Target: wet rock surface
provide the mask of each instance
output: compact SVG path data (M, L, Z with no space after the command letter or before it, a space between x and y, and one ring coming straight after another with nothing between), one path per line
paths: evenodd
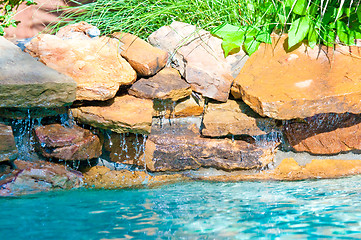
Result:
M169 99L175 101L186 97L190 95L192 91L190 85L182 79L179 73L176 69L170 68L165 68L154 76L149 78L143 78L134 83L129 90L129 94L133 95L140 98L155 99Z
M159 71L166 65L168 58L168 53L165 51L158 48L154 47L145 41L141 39L134 35L127 33L114 33L113 36L120 40L120 44L121 54L130 64L137 72L139 76L151 76L155 74Z
M76 82L69 77L41 64L27 54L22 52L18 47L4 38L0 36L0 73L0 107L15 108L27 108L36 107L55 108L70 105L75 99Z
M291 120L286 122L284 126L284 131L289 143L293 148L294 150L302 152L302 151L309 152L313 154L334 154L354 150L361 150L361 117L358 115L348 113L340 114L331 113L329 114L319 114L312 117L299 120Z
M202 176L198 179L213 181L243 181L272 180L283 181L281 180L294 181L312 179L338 178L343 177L359 174L361 173L361 160L320 159L315 159L303 166L298 164L293 158L289 158L283 160L279 166L275 170L264 171L254 174L247 174L229 175L207 176Z
M40 34L31 41L26 47L26 51L30 53L33 57L36 57L47 66L71 77L77 82L76 100L107 100L113 98L121 85L129 85L136 81L136 73L126 60L121 57L111 38L104 37L92 39L63 39L53 35L44 34Z
M171 25L162 27L150 35L148 39L151 44L169 52L173 67L179 70L181 74L192 87L193 90L207 97L220 101L225 102L228 98L233 79L232 72L232 64L228 63L223 54L221 47L221 40L212 36L209 32L199 29L194 26L188 24L174 21Z
M195 96L194 93L192 95L183 99L179 100L175 102L164 100L154 100L153 103L154 111L153 116L163 116L166 118L182 118L194 116L199 116L203 114L205 103L205 99L200 96Z
M275 120L268 118L264 118L260 116L251 109L242 101L229 100L225 103L218 103L212 102L208 103L204 116L203 121L202 135L207 136L213 137L237 135L249 135L253 136L258 135L264 135L272 131L277 129Z
M156 172L161 171L180 171L192 169L197 169L201 167L210 167L229 171L232 170L260 168L264 167L273 161L274 156L278 143L271 143L260 146L241 140L221 139L200 138L199 129L196 123L189 122L188 125L180 121L178 125L173 124L171 128L164 126L159 129L153 128L152 134L148 137L145 147L144 156L140 156L140 161L145 162L141 166L146 166L148 170Z
M361 68L357 67L361 64L360 53L357 47L353 46L349 48L337 47L334 49L327 47L311 49L303 45L291 52L287 51L287 36L280 37L273 36L273 45L261 44L257 52L254 53L247 62L236 79L232 89L232 94L236 97L240 97L254 110L261 115L277 119L289 119L310 117L320 113L343 113L348 112L357 114L361 112L361 85L359 79Z
M120 188L151 187L183 181L186 181L188 178L178 174L151 175L143 171L139 171L119 170L121 171L111 170L106 167L97 166L92 168L84 174L84 180L88 188L94 188L115 189Z
M151 126L153 109L153 102L148 99L142 99L127 95L116 97L108 103L102 106L86 106L72 109L73 115L79 122L103 129L108 129L118 133L130 132L134 133L149 134L151 130Z
M17 156L18 151L16 146L14 137L11 126L5 125L0 122L0 162L7 161L15 160Z
M102 152L102 147L99 138L88 130L79 127L75 125L71 128L64 127L60 124L50 124L52 125L42 126L35 129L35 135L38 142L38 147L42 155L49 158L54 158L64 160L86 160L99 157Z
M43 161L36 162L32 162L17 160L15 162L17 169L12 171L11 173L0 177L0 196L15 196L53 190L78 188L83 186L82 173L72 170L67 170L65 166L64 166Z

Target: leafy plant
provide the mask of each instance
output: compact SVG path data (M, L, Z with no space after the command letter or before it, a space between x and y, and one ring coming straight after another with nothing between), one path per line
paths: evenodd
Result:
M223 48L226 56L235 48L242 46L246 52L250 55L256 51L261 42L270 43L270 34L274 31L280 31L288 33L288 47L290 48L305 40L312 49L316 44L321 43L331 47L335 42L347 45L354 45L357 38L361 38L361 12L360 1L330 0L297 0L275 1L273 0L258 2L254 0L249 1L252 7L250 8L256 16L260 16L259 12L264 12L264 17L260 18L256 18L254 22L238 27L228 24L224 24L213 30L213 33L223 39Z
M0 0L0 36L4 35L4 29L11 26L16 27L18 23L18 22L13 19L14 16L16 11L20 5L24 2L28 5L32 5L37 4L32 0Z

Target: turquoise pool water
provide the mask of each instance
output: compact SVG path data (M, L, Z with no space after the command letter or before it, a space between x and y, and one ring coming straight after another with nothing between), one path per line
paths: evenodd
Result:
M222 183L197 182L169 185L153 189L109 190L81 190L65 192L55 192L15 198L0 198L0 239L125 239L326 239L330 238L347 239L361 239L361 176L335 180L304 181L296 182L256 182Z

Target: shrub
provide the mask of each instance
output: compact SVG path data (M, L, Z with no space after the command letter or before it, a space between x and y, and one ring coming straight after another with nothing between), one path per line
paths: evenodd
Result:
M0 36L3 36L5 28L12 26L15 27L17 26L18 22L13 19L14 15L20 4L24 2L28 5L30 5L37 4L32 0L0 0Z

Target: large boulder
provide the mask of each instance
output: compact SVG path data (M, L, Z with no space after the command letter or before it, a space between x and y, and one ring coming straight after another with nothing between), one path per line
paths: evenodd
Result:
M4 38L0 37L0 95L0 108L31 108L35 107L48 108L56 108L68 105L70 105L75 99L76 82L71 78L52 69L47 67L33 59L30 55L23 52L16 46Z
M174 21L171 25L162 27L150 35L148 39L151 44L169 52L170 54L173 67L179 70L182 75L191 86L193 90L200 93L204 96L220 101L225 102L228 98L233 78L232 74L235 70L231 68L237 68L237 65L242 65L247 58L240 58L230 57L231 61L227 61L224 57L223 51L221 47L222 40L212 36L209 32L188 24ZM240 51L239 55L245 56L244 52Z
M53 158L65 160L87 160L99 157L102 152L102 146L98 137L90 132L90 131L79 127L75 125L71 128L65 127L59 124L49 124L51 125L41 126L36 128L34 132L38 143L38 147L42 155L49 158Z
M360 49L354 46L345 48L337 46L336 48L316 47L312 49L303 44L294 49L288 50L287 41L288 39L286 35L281 37L274 35L272 44L266 44L262 43L259 48L250 58L245 65L236 79L232 89L232 94L236 97L240 97L254 110L261 115L277 119L289 119L310 117L320 113L361 113L361 82L359 77L361 74L361 56Z
M72 170L68 170L65 166L47 162L44 161L32 162L17 160L16 159L15 164L18 168L10 174L5 176L0 182L0 196L13 196L36 193L45 191L78 188L83 186L82 173Z
M179 73L176 69L170 68L165 68L154 76L149 78L143 78L134 83L129 90L129 94L133 95L137 97L151 99L169 99L175 101L182 99L190 95L192 91L190 85L182 79Z
M339 114L332 113L328 114L320 114L300 120L289 120L284 125L284 131L289 143L293 148L294 150L302 152L305 151L314 154L334 154L354 150L361 150L361 116L349 113Z
M132 34L119 32L112 35L119 40L121 44L120 48L121 50L121 54L130 64L137 72L139 76L151 76L155 74L165 66L167 62L168 58L168 53L165 51L158 48L154 47L145 41Z
M0 162L4 161L15 160L17 156L17 148L16 146L14 137L11 126L10 126L0 123Z
M150 134L151 127L153 108L153 101L148 99L142 99L127 95L116 97L108 103L97 106L86 106L72 109L72 114L79 122L90 125L97 128L108 129L115 132L120 133L128 132L146 134Z
M202 135L207 136L213 137L217 137L231 135L249 135L253 136L260 135L264 135L276 129L276 123L274 119L266 118L261 117L251 109L242 101L229 100L225 103L208 103L204 116L203 120L203 124Z
M26 47L26 51L38 59L49 67L67 75L73 78L77 83L76 100L107 100L113 98L121 85L131 85L136 79L136 73L126 60L121 57L115 44L113 39L105 37L90 39L65 39L52 35L44 34L40 34L31 41Z

